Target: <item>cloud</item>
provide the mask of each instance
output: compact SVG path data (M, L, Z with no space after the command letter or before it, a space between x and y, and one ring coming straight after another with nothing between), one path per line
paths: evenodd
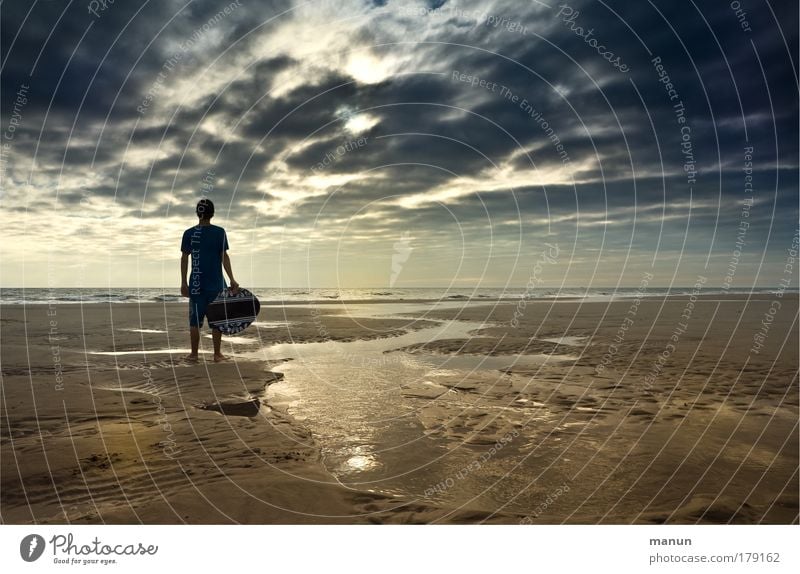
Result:
M787 3L750 9L751 32L744 31L728 4L657 6L651 3L617 6L579 1L568 4L578 15L569 23L551 2L304 2L208 2L115 3L94 17L82 6L50 2L2 7L2 67L3 207L18 219L9 226L18 250L3 245L3 259L16 270L26 261L44 260L68 270L79 259L94 261L100 279L109 259L140 245L143 265L151 270L174 254L174 236L191 223L203 176L212 169L219 220L235 235L252 238L241 247L275 265L271 251L309 246L331 257L344 229L362 252L382 253L406 231L447 253L460 253L467 243L479 259L491 251L489 275L501 284L511 272L505 261L551 237L602 260L609 277L623 269L620 248L628 260L647 262L659 253L684 250L679 276L691 277L709 258L723 260L741 219L746 161L751 161L754 187L748 246L778 267L784 244L797 224L797 126L796 69L789 47L796 45L797 6ZM436 268L434 255L421 248L413 257L426 269ZM629 69L622 73L597 46L613 52ZM576 284L590 280L584 265L572 271ZM123 284L149 280L123 273L113 276ZM655 64L657 58L676 93L674 100ZM269 282L274 273L254 274L253 282ZM47 269L27 277L42 284ZM759 281L773 282L769 265ZM294 259L281 265L305 265Z

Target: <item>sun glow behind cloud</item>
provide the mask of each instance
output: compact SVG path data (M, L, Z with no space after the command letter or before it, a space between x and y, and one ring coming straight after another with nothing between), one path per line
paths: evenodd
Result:
M360 113L352 116L346 120L345 129L351 133L357 135L367 131L379 123L379 118L365 113Z

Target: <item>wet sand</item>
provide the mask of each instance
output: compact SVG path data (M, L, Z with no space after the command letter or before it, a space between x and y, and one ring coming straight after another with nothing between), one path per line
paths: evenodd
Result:
M575 361L557 361L533 368L511 367L505 377L489 380L485 377L441 377L439 386L473 394L475 407L471 409L429 401L431 396L444 396L442 391L426 395L430 416L441 422L441 431L469 441L481 436L486 407L514 405L519 409L505 409L502 415L512 427L524 429L534 463L529 470L532 484L541 489L543 501L552 500L526 522L631 523L798 523L798 368L797 297L787 295L782 298L764 296L747 301L734 297L704 297L692 302L688 297L605 303L528 303L512 327L517 305L497 305L428 313L426 318L486 321L496 325L475 332L470 340L439 340L405 349L414 353L502 355L512 352L573 354ZM771 325L760 347L754 349L754 336L763 331L762 320ZM553 343L566 336L572 340Z
M220 364L210 363L210 339L204 338L200 363L187 362L188 333L185 304L14 306L0 307L0 364L2 375L0 510L5 523L563 523L699 522L784 523L798 522L798 378L797 297L785 296L773 314L758 354L750 351L775 298L704 298L693 302L687 319L688 298L643 299L629 325L631 301L600 302L560 301L528 302L522 311L513 303L491 302L409 313L406 317L367 317L342 302L264 307L257 326L222 344L233 360ZM419 459L417 482L408 481L401 493L375 485L343 484L326 465L310 421L301 421L278 401L271 403L269 389L284 385L282 369L303 358L280 352L308 343L387 340L386 357L545 357L543 361L500 361L483 370L436 366L428 377L397 389L429 443L471 464L455 476L435 472ZM400 335L456 321L486 323L463 338L441 338L410 345L392 344ZM474 488L468 488L474 477L497 474L494 489ZM403 456L428 457L421 447Z
M4 523L282 523L429 522L447 514L446 510L381 494L351 490L335 483L320 465L318 448L309 433L290 417L264 404L265 389L281 377L269 370L278 363L238 357L226 363L210 363L210 339L203 338L199 364L184 360L188 345L187 307L181 304L99 305L9 306L0 309L2 385L2 457L0 506ZM264 343L386 337L411 328L409 321L315 317L308 308L272 313L264 326L223 342L223 352L231 356ZM463 521L473 521L476 516L461 512Z

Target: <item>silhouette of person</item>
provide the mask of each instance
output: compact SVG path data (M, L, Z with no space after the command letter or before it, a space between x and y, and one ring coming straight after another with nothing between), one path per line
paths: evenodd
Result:
M199 220L197 225L184 231L181 244L181 295L189 298L189 316L191 352L186 358L190 360L197 360L200 338L200 328L204 321L207 307L226 286L222 271L224 269L229 279L232 293L237 293L239 286L233 276L230 259L227 252L229 247L225 230L221 227L211 224L211 220L214 215L214 205L212 201L204 198L199 201L195 209ZM221 352L221 332L212 328L212 335L215 363L227 359ZM191 258L191 270L188 269ZM189 277L187 281L187 274L190 270Z

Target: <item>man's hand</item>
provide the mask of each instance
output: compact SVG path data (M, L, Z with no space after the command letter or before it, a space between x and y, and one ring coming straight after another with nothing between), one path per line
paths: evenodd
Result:
M188 284L184 283L181 286L181 295L184 297L188 297L190 296Z
M225 271L227 275L230 280L230 286L229 291L232 295L236 295L239 291L239 284L234 280L233 275L230 259L227 251L223 251L222 256L222 264Z

